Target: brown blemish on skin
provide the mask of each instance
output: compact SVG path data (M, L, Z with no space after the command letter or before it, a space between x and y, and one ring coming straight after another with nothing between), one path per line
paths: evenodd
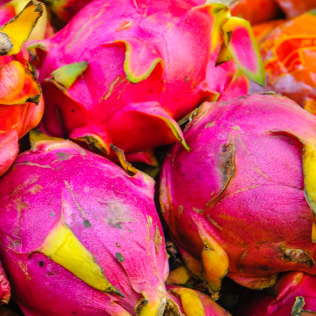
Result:
M235 164L234 160L235 156L235 148L232 142L229 139L229 143L225 144L222 146L218 156L217 166L217 170L219 171L222 176L222 187L219 193L212 198L206 205L207 209L211 204L216 203L222 193L223 193L227 186L230 180L233 176L235 171Z
M25 263L25 264L20 261L18 261L18 263L21 269L26 276L27 279L30 280L31 280L31 278L27 271L27 263Z
M160 232L158 227L156 224L156 231L154 236L154 240L157 254L159 254L159 246L163 245L162 244L162 235L161 237Z
M183 208L184 209L182 205L181 204L178 208L178 213L180 216L183 212Z
M200 209L193 207L193 211L194 211L199 214L203 214L204 212L204 210L202 209Z
M22 201L22 198L18 198L16 201L16 204L15 205L18 212L20 213L24 210L27 209L28 205L28 204Z
M29 189L29 191L31 194L35 194L40 192L43 188L41 185L38 184Z
M207 123L205 126L205 128L207 128L211 127L215 125L215 122L209 122L211 123Z
M241 263L245 258L247 256L248 250L246 249L241 255L239 259L239 263Z
M278 249L280 250L280 251L283 255L281 259L286 262L300 263L305 264L311 268L313 267L315 263L310 253L301 249L289 249L285 247L282 247Z
M147 221L149 226L152 226L152 217L151 216L147 216Z

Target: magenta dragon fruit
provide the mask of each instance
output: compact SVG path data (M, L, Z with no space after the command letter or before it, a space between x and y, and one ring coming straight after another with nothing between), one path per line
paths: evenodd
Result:
M154 180L125 163L127 172L107 159L87 151L72 142L64 140L42 140L34 143L32 149L19 155L13 166L0 180L1 195L0 200L1 221L0 225L1 251L1 260L5 268L12 288L13 296L26 316L49 315L129 316L133 315L148 316L163 315L164 310L172 307L175 316L180 316L176 305L168 298L164 283L168 273L168 264L163 233L153 200Z
M316 316L316 290L315 288L316 276L300 272L290 272L283 275L273 289L269 290L269 293L264 293L256 291L252 293L249 291L236 311L236 316Z
M114 154L109 145L113 144L138 160L148 160L148 152L160 145L180 142L188 149L181 130L176 121L187 115L205 100L215 100L219 94L209 89L206 76L207 66L212 52L221 46L218 63L234 58L241 70L254 80L262 84L263 76L261 59L249 24L244 20L230 16L229 8L222 4L211 4L196 6L192 0L121 0L109 2L95 0L78 13L67 26L50 39L35 43L29 47L38 47L38 56L42 63L40 78L47 103L41 129L49 135L88 143L91 148L111 158Z
M174 239L182 251L186 264L190 270L205 280L215 297L221 286L221 279L227 274L238 283L251 288L263 288L271 286L275 283L279 272L294 270L316 274L315 260L316 256L315 201L316 118L289 99L271 93L250 95L229 102L205 103L200 107L197 114L186 128L184 134L191 149L190 154L177 144L173 148L168 155L163 166L160 187L160 197L162 212ZM198 263L202 260L202 268Z

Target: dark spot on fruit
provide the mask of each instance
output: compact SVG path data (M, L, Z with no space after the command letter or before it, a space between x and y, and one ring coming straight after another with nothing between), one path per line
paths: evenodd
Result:
M118 261L123 262L124 262L125 259L123 255L117 252L116 254L115 252L115 256Z
M44 266L44 262L43 261L39 261L39 266L42 267Z
M120 229L122 228L120 223L118 222L114 224L114 226Z
M72 109L71 111L74 112L76 110Z
M92 226L90 222L89 222L86 218L83 222L85 228L87 228L91 226Z
M230 43L232 35L232 31L228 31L230 32L227 32L228 40L228 45Z

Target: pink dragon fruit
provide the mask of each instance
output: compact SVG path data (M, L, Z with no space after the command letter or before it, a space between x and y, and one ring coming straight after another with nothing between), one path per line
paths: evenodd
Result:
M210 91L206 76L207 65L212 51L221 46L219 63L230 60L233 56L240 69L257 82L262 83L263 77L260 55L256 48L255 40L248 22L238 18L231 18L228 7L222 4L212 4L197 6L190 0L159 0L155 1L141 0L120 0L106 3L102 0L95 0L84 8L67 26L50 39L35 43L31 47L39 47L39 57L43 62L40 78L47 101L41 128L49 135L87 142L94 149L112 158L114 154L110 147L112 143L123 150L127 154L134 154L137 160L148 160L148 152L160 145L180 142L188 149L181 130L176 121L187 115L203 101L216 99L219 93Z
M228 316L231 315L216 303L207 295L197 291L187 288L175 286L168 286L168 297L172 299L180 308L181 313L185 316Z
M23 42L27 39L43 11L42 6L34 1L30 1L22 12L7 23L3 25L0 31L0 124L1 128L0 133L0 177L10 167L19 151L18 142L19 139L38 124L42 117L44 109L43 105L43 101L40 100L41 90L35 77L34 69L28 61L29 57L28 53L25 48L22 48Z
M273 289L270 290L269 293L253 292L254 293L248 292L243 301L238 307L236 312L236 316L290 316L288 315L297 316L316 316L316 290L315 288L316 276L311 275L300 272L290 272L283 275Z
M33 143L32 149L19 155L11 169L0 180L1 195L0 200L1 221L0 226L1 246L1 258L13 290L13 296L26 316L49 315L129 316L133 315L148 316L163 315L164 310L172 309L175 316L180 315L176 305L168 298L164 283L168 273L168 264L163 233L153 199L154 193L154 181L148 176L138 171L121 159L127 172L109 160L85 150L70 141L62 140L44 140Z
M229 102L205 103L201 106L192 121L186 128L184 133L192 152L188 153L176 144L166 158L161 175L160 194L162 213L167 222L174 239L179 246L186 264L191 271L205 280L216 297L221 285L221 280L226 274L238 283L251 288L263 288L271 286L275 283L279 272L294 270L316 274L316 244L315 206L316 194L315 184L316 118L289 99L271 93L250 95ZM202 269L198 263L202 260Z

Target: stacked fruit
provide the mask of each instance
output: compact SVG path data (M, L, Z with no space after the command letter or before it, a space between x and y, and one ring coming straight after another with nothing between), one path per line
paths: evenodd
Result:
M0 11L0 127L0 289L1 303L9 306L0 306L0 315L51 316L79 315L112 316L152 316L293 315L316 315L316 291L313 287L316 271L316 117L291 100L270 91L248 95L248 89L270 82L267 66L269 51L279 37L278 29L285 30L290 23L274 21L272 35L262 25L255 29L259 47L249 22L235 15L244 15L242 2L229 11L233 1L176 0L57 1L49 0L43 2L16 0L3 2ZM281 7L290 8L282 2L272 2L264 4L272 11L258 20L277 18ZM307 17L312 20L313 13L307 13L291 23ZM300 75L306 80L306 71ZM265 55L262 47L268 47Z

